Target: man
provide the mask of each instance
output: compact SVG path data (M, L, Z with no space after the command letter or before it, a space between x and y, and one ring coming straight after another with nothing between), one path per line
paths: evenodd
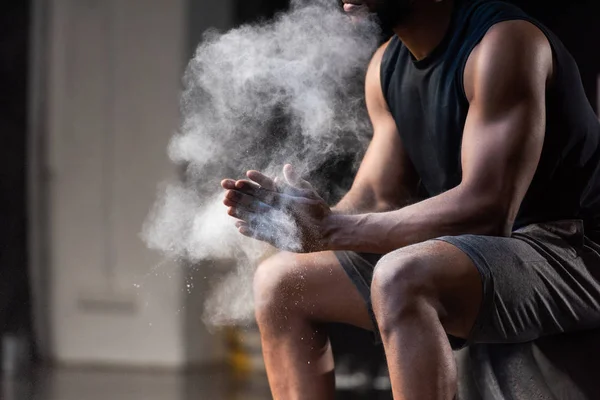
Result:
M260 265L255 278L256 316L260 329L271 388L275 399L334 399L333 363L326 334L320 327L323 322L341 322L372 330L385 348L395 399L453 399L457 390L457 373L452 351L475 342L508 343L530 341L541 336L600 327L600 246L596 244L600 203L600 125L584 94L577 67L559 39L516 7L493 0L349 0L344 9L355 17L365 12L377 13L383 23L392 25L395 35L375 53L366 77L366 102L375 133L350 192L332 210L290 165L284 166L284 181L276 181L256 171L248 172L249 181L224 180L225 202L241 233L286 250ZM292 219L294 230L280 214L279 209Z

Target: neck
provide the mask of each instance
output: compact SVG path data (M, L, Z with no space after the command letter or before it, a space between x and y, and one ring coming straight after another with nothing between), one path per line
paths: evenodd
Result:
M450 25L454 4L454 0L443 0L441 1L419 1L415 2L414 8L409 18L400 25L394 28L395 33L417 60L425 59L442 41Z

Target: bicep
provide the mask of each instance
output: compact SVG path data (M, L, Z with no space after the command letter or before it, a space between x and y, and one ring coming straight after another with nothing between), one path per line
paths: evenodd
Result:
M464 77L470 103L470 107L464 131L462 153L463 185L471 196L478 196L502 216L508 223L512 223L537 169L544 141L545 127L545 91L552 64L552 52L543 34L536 28L522 21L510 21L510 23L488 34L468 63L469 78ZM501 36L503 29L515 29L522 34L528 33L527 40L520 40L518 35Z
M499 213L509 221L513 221L532 180L538 165L544 140L545 122L545 110L532 100L524 100L515 104L498 114L498 119L489 121L478 111L470 113L465 128L462 151L463 183L470 193L479 196Z

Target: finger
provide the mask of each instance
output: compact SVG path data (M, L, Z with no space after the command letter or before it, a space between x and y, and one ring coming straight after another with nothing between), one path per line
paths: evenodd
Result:
M221 185L223 189L229 190L231 189L235 189L235 187L236 181L231 179L225 179L221 181Z
M289 185L297 188L306 189L312 189L312 185L308 182L300 177L300 176L292 165L286 164L283 169L283 173L285 178Z
M239 191L234 190L230 190L225 194L224 204L227 206L236 207L240 207L253 212L262 213L270 212L274 209L266 204L262 202L257 198Z
M265 241L272 244L275 243L275 239L277 236L275 227L273 225L264 223L257 223L258 221L254 220L253 223L248 222L239 220L234 223L239 232L246 236L251 237L258 240Z
M271 190L276 192L280 191L278 187L277 179L276 177L273 181L275 186L275 190L263 187L259 184L250 180L239 180L235 182L235 189L239 190L252 195L261 188L265 190Z
M261 188L253 195L262 202L276 209L281 209L292 204L293 197L280 193L267 190Z
M280 206L282 202L282 196L279 192L266 189L262 187L256 183L243 180L245 181L236 181L236 190L243 193L253 197L270 206L276 208Z
M282 187L285 187L286 185L285 181L283 180L279 177L275 177L273 180L278 192L283 192Z
M261 187L260 185L254 182L247 180L239 180L235 182L235 189L242 191L249 194L252 194L256 191Z
M230 216L246 222L250 222L251 220L255 219L252 212L246 210L239 207L229 207L228 211L228 215L230 215Z
M260 241L267 243L274 247L277 247L276 236L274 235L267 234L263 231L254 229L246 224L238 227L238 232L247 237Z
M288 183L285 179L275 178L275 182L278 188L278 191L283 194L296 197L313 197L312 190L303 189L292 186Z
M292 186L285 181L287 180L276 177L273 181L273 183L276 188L275 192L297 197L307 197L311 198L315 197L313 189L303 189ZM238 180L235 184L235 189L253 196L260 195L260 190L267 190L267 189L252 181L246 180Z
M252 187L251 190L248 186L242 191L246 194L255 198L259 200L263 203L274 208L278 208L285 203L285 200L289 200L289 196L280 193L265 189L265 188L259 186L257 187Z
M240 207L229 207L228 211L228 215L239 220L235 224L241 223L240 226L248 226L257 231L270 231L276 233L278 228L276 223L270 218L268 214L258 214L242 208ZM275 234L272 236L277 237Z
M292 241L281 240L281 235L276 232L267 232L263 229L257 229L247 224L242 224L238 227L238 231L243 235L269 244L274 247L284 251L294 252L298 253L302 251L296 242Z
M262 187L268 190L277 191L277 187L273 179L265 175L258 171L252 170L247 172L247 177L251 180L257 183Z

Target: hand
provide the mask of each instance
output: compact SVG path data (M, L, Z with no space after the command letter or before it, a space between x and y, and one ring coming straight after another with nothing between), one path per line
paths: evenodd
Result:
M314 252L327 250L327 231L326 226L327 220L331 213L331 209L319 195L310 183L300 178L291 165L286 165L283 170L284 180L272 179L257 171L249 171L247 175L249 180L234 181L226 178L222 183L222 187L227 190L225 197L224 204L229 207L228 214L238 219L236 225L242 234L268 243L282 250L300 253Z

